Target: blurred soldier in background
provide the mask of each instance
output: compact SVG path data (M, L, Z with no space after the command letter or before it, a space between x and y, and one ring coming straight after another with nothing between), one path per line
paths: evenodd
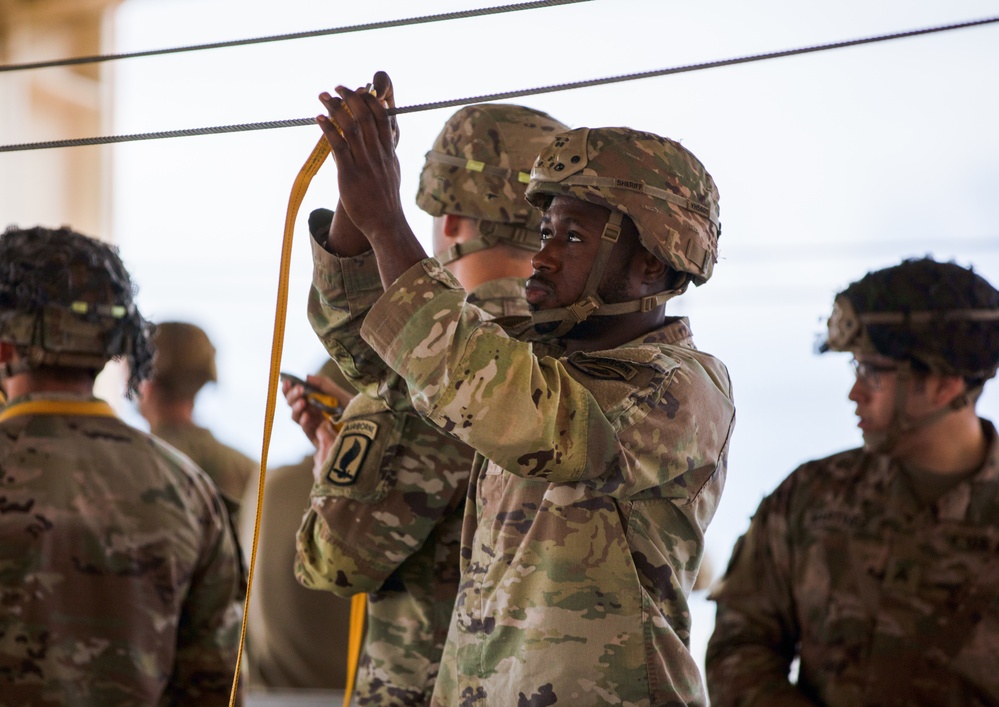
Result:
M728 570L710 597L717 602L717 621L707 651L707 677L712 705L801 705L960 706L999 705L999 442L992 422L977 417L974 404L999 364L999 293L979 275L955 264L919 259L870 273L836 296L823 350L852 352L857 379L848 396L854 402L865 446L801 465L761 504L746 533L735 547ZM793 661L799 660L797 681L792 684L789 673Z
M414 414L404 383L374 354L340 361L348 378L362 391L347 408L335 446L330 425L322 425L298 397L301 389L285 388L295 416L328 454L312 494L312 506L300 530L299 578L306 586L325 589L344 596L368 592L368 624L357 688L358 703L376 705L428 705L458 588L461 525L473 450ZM468 290L468 299L487 316L527 315L523 281L531 272L531 256L537 251L540 216L524 199L528 173L537 153L565 126L543 112L520 106L495 104L464 107L450 117L427 154L416 199L419 206L433 217L434 251ZM327 346L337 347L344 337L356 336L365 313L382 291L374 257L363 240L365 253L356 258L336 258L324 250L328 237L357 231L340 208L331 227L312 227L318 270L332 278L343 276L359 287L358 299L351 299L348 316L346 299L331 303L345 319L332 320L317 299L327 293L313 290L309 312L315 329Z
M237 509L249 480L258 475L260 465L241 452L217 440L211 431L194 423L195 398L206 383L216 381L215 349L206 333L194 324L170 321L158 324L153 335L154 354L152 375L139 386L139 411L150 424L150 432L186 454L213 478L231 504L231 509Z
M309 590L296 581L294 570L296 554L296 533L309 504L308 499L313 483L314 457L311 453L295 464L268 469L264 489L264 501L259 531L253 589L248 609L245 652L249 688L344 689L346 678L350 602L328 593ZM248 561L253 539L258 491L258 475L248 485L241 505L240 532L241 543ZM325 381L344 382L337 365L329 359L317 373ZM351 397L345 389L329 388L342 405Z
M130 367L129 397L150 370L149 326L135 307L129 276L113 247L68 230L9 228L0 238L0 376L10 400L0 419L0 702L11 705L228 704L239 634L241 580L237 546L221 496L210 478L174 449L120 421L107 403L92 396L94 380L109 359L124 359Z

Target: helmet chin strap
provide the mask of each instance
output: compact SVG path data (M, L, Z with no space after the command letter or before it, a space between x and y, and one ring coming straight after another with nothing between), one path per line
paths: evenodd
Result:
M605 303L597 292L605 271L613 247L620 237L623 214L613 209L601 236L601 242L580 298L570 306L532 312L531 318L534 325L559 322L558 326L544 336L552 338L559 338L567 334L571 329L591 316L613 316L626 313L651 311L684 292L689 282L684 282L681 287L662 291L634 300L609 304Z
M537 251L538 237L537 231L520 225L479 220L477 224L478 237L470 239L463 243L455 244L433 255L445 266L466 255L488 249L503 243L525 250L533 252Z
M911 364L907 361L900 364L897 377L894 411L888 430L866 445L870 452L889 454L893 451L904 435L927 426L950 414L959 410L975 401L982 390L982 385L966 390L942 408L918 417L910 417L905 414L905 407L908 397L908 384L912 377Z

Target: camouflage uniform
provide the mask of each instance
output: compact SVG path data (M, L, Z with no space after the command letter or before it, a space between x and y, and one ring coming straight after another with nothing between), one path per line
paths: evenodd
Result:
M974 706L999 704L996 638L999 634L999 447L992 423L981 421L991 443L985 467L947 491L932 508L918 498L900 465L887 456L855 449L801 465L759 506L748 533L740 540L723 581L710 597L718 602L718 617L708 650L707 673L713 705L777 705L781 695L800 694L821 705ZM801 655L797 689L788 684L788 671L794 655Z
M238 503L242 496L249 480L256 477L259 471L259 464L239 451L217 440L209 430L192 423L170 424L151 425L150 432L175 447L188 456L214 480L220 489L227 498Z
M77 391L92 386L97 374L111 358L123 360L128 369L127 396L133 396L152 368L151 328L134 303L135 286L113 247L69 230L8 228L0 237L0 342L4 342L0 378L16 396L0 415L0 660L0 705L228 705L239 637L240 599L244 586L235 536L222 498L212 480L176 449L121 422L106 403Z
M362 391L346 409L339 440L312 494L312 509L302 525L297 573L304 585L330 590L344 596L368 592L368 626L355 693L360 704L428 705L457 592L461 527L473 450L415 415L405 385L363 341L358 330L368 308L383 294L374 255L338 259L314 242L315 283L308 308L313 327L352 384ZM446 262L499 245L530 252L537 251L540 216L524 199L529 167L537 153L565 126L544 113L520 106L494 104L464 107L450 117L427 155L415 201L430 216L457 215L474 220L476 234L438 255ZM487 316L527 316L522 278L497 278L479 285L467 298ZM310 228L325 243L325 233L310 220Z
M690 621L686 601L703 552L703 534L720 497L734 412L728 374L721 362L695 349L686 319L674 319L639 340L611 351L579 353L563 358L546 355L545 346L515 341L464 302L462 289L435 260L425 260L402 276L372 308L362 330L365 339L407 380L420 413L479 452L472 478L462 544L462 580L433 702L440 704L605 704L704 704L700 676L688 649Z
M116 418L67 414L27 414L0 421L0 642L0 704L12 707L81 704L107 705L228 704L240 625L238 552L225 509L212 481L185 457ZM97 403L93 397L35 393L10 402L8 414L33 401Z
M462 532L460 585L432 703L436 704L704 704L703 687L689 649L690 617L686 601L703 553L703 534L720 496L734 413L729 376L721 362L695 349L686 319L672 318L637 340L612 350L564 355L563 345L515 339L530 330L483 316L437 259L428 259L409 268L366 313L349 294L356 283L349 275L330 282L318 269L314 281L313 322L363 315L364 347L335 335L323 340L350 367L381 359L404 378L416 412L476 450ZM659 257L663 251L687 281L704 282L710 275L717 247L717 192L710 177L692 155L672 141L629 129L581 129L557 136L536 160L526 195L537 206L554 194L566 194L609 207L603 239L613 245L626 213L631 216L643 245ZM564 309L579 321L599 309L608 314L655 310L684 285L631 302L606 304L589 289L604 270L607 249L596 256L582 301ZM333 306L324 293L337 287L348 290L347 308ZM552 336L572 328L563 321Z
M850 351L859 357L881 356L893 362L893 417L864 432L865 446L801 465L761 503L746 534L737 542L727 572L709 597L718 603L717 618L706 656L707 679L712 705L841 705L967 707L999 704L999 443L993 423L979 418L981 437L965 434L949 451L957 456L981 443L986 455L980 469L919 470L920 456L941 437L920 434L945 416L958 411L973 427L975 416L968 407L999 364L999 293L973 271L926 258L870 273L837 296L822 351ZM903 401L918 385L905 386L916 371L964 379L964 390L945 405L915 414ZM881 389L860 371L851 396L862 419L866 388ZM797 683L788 677L797 659Z
M359 704L421 705L428 703L437 674L458 585L461 524L474 451L412 413L408 397L393 387L400 381L386 371L379 358L362 363L353 358L348 369L353 382L367 381L368 394L355 397L344 412L339 441L323 474L311 492L311 505L299 533L299 560L295 570L302 584L348 596L361 592L369 593L368 625L355 694ZM310 298L310 317L317 332L333 349L365 347L357 332L360 321L350 315L365 311L383 293L373 254L341 260L313 243L317 285ZM485 283L467 296L491 315L526 315L523 279L506 278ZM337 283L349 282L356 288L346 293Z

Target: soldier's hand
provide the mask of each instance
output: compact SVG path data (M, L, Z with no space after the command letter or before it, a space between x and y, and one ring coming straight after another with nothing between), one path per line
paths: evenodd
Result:
M329 421L329 414L309 400L310 392L303 386L284 379L282 391L291 410L292 418L302 429L314 446L318 446L316 430L323 423ZM336 399L343 408L353 395L325 376L307 375L306 382L326 395Z
M371 90L384 107L394 109L396 105L392 83L388 74L383 71L379 71L374 74L371 86ZM393 136L393 142L394 146L398 146L400 135L398 123L396 115L389 116L389 121Z
M393 233L405 219L400 193L400 170L394 147L395 138L383 100L387 102L391 94L391 85L386 74L384 80L379 77L379 87L383 92L381 99L363 88L354 91L342 86L337 87L338 98L326 93L320 94L320 100L328 111L328 116L320 115L316 119L329 143L338 171L338 183L341 203L353 222L369 240L380 235Z

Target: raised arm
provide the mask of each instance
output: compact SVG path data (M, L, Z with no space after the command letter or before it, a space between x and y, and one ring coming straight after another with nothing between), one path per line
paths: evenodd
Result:
M394 91L387 73L376 72L370 90L358 91L380 114L387 144L379 155L387 160L382 180L386 189L369 189L371 173L351 168L355 163L349 153L344 158L343 139L331 119L323 115L317 119L332 147L341 151L341 157L337 159L341 198L331 220L312 230L314 272L308 307L310 323L323 344L358 391L381 400L391 409L406 410L410 409L406 387L360 337L359 329L371 305L382 295L381 262L377 261L367 238L351 214L362 214L362 225L370 222L370 212L381 213L386 209L384 199L392 192L398 197L398 164L393 150L399 134L395 119L387 116L386 108L394 105ZM345 121L343 100L324 93L319 98L332 114ZM354 123L349 128L357 135L361 135L361 128ZM401 210L397 197L395 206L401 218ZM365 164L375 165L373 159Z
M325 236L325 242L321 241L328 251L342 257L352 257L369 251L371 247L362 231L354 224L347 210L342 207L342 202L335 211L333 219ZM380 71L375 74L369 91L383 107L394 107L395 103L393 86L387 73ZM393 116L389 122L394 144L398 144L399 134L398 127ZM333 100L327 92L320 95L321 101L328 110L332 109ZM319 120L325 133L330 127Z
M324 92L320 97L329 114L317 116L317 121L329 142L337 166L341 205L352 223L367 241L375 252L383 285L388 286L410 267L427 256L405 218L400 193L400 170L395 150L396 132L386 109L386 100L364 89L353 91L339 85L336 90L338 98ZM332 247L358 251L361 247L355 231L348 235L345 228L342 243L336 242Z

